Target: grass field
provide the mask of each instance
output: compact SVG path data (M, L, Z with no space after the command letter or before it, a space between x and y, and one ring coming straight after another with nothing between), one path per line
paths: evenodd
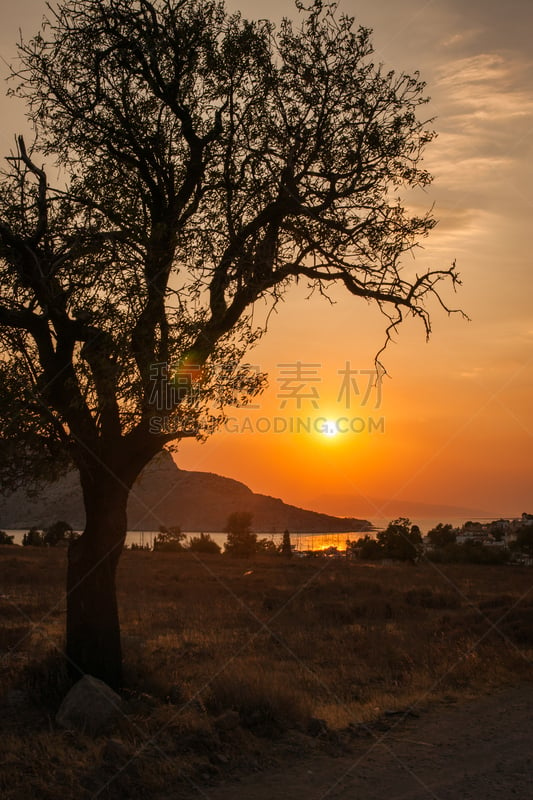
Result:
M118 580L129 710L111 737L94 738L57 729L53 718L68 684L61 663L65 607L64 584L66 553L63 549L0 548L0 626L3 764L0 789L3 798L110 797L163 797L169 785L190 786L191 782L208 782L235 771L250 769L310 748L343 746L350 731L372 725L384 712L419 707L444 699L490 691L493 687L529 679L533 657L533 571L529 568L464 565L370 565L339 560L267 558L245 561L216 556L125 551L120 565Z

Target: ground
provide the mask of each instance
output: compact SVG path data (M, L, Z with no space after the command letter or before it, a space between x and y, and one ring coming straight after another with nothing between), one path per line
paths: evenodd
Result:
M443 703L422 713L419 718L400 716L388 731L375 730L355 745L353 755L338 758L322 757L310 759L270 773L250 776L237 783L214 789L204 787L192 788L187 796L211 800L349 800L478 800L524 800L533 796L533 685L526 684L497 692L491 696L450 704Z
M264 557L253 560L127 550L121 560L118 583L124 646L123 706L114 728L95 737L81 731L62 730L54 718L69 685L63 654L64 640L66 551L60 548L0 547L0 797L4 800L254 800L330 800L409 800L484 800L533 797L527 782L533 727L529 714L533 691L533 569L517 566L363 563L319 557L307 560Z

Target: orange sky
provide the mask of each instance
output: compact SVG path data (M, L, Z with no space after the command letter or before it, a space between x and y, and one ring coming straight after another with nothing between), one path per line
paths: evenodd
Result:
M455 258L464 283L456 297L446 294L451 305L460 305L472 320L450 317L433 305L433 336L427 345L421 325L407 322L383 357L390 376L384 380L379 407L375 390L363 403L373 359L382 342L385 321L376 309L339 291L333 307L318 298L306 299L304 289L292 290L271 320L270 330L250 356L250 361L269 373L271 383L255 409L239 410L240 427L234 421L204 444L186 441L176 459L181 468L212 471L244 481L254 490L320 510L355 515L374 507L376 519L381 516L381 501L389 498L466 507L496 515L533 511L533 424L531 420L533 333L530 230L532 222L533 61L528 33L532 30L533 8L518 0L504 4L490 0L439 0L439 4L406 0L351 0L340 7L374 30L376 59L397 70L420 70L432 99L427 115L434 116L439 137L426 151L426 165L436 178L432 186L411 201L426 207L434 203L439 224L417 256L415 267L447 267ZM23 0L0 10L0 54L11 61L19 25L27 36L36 30L45 5L38 0ZM297 418L346 418L359 432L333 435L271 432ZM21 112L11 101L0 99L3 123L0 142L5 152L21 127ZM296 363L313 366L301 402L284 397L291 385L288 374ZM354 372L360 395L352 394L349 409L339 392L346 362ZM231 2L249 16L265 16L264 4ZM267 10L274 19L288 9L285 3L273 0Z

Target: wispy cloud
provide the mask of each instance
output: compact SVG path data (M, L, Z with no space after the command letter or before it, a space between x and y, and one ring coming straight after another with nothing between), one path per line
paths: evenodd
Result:
M517 118L533 118L533 91L530 72L532 65L494 51L493 53L482 53L454 60L438 68L436 85L441 102L447 106L447 119L453 121L455 129L471 133L485 129L485 133L494 132L494 126L503 126L508 128L516 124Z

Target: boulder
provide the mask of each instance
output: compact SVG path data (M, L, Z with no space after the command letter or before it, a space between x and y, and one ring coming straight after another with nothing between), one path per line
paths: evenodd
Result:
M122 713L122 701L119 695L106 684L100 680L89 675L84 675L71 689L63 700L56 716L56 721L59 726L71 730L78 730L93 736L103 733L109 729Z

